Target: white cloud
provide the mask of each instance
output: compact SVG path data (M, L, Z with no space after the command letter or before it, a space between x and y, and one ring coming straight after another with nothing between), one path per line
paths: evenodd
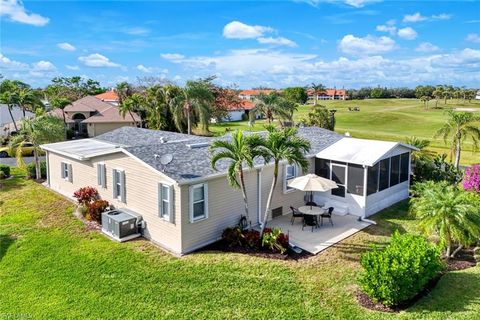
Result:
M65 65L65 67L69 70L76 71L80 69L79 66L73 65L75 66L69 65Z
M144 65L140 64L139 66L138 64L136 68L140 71L144 72L145 73L152 73L153 71L154 70L150 67L145 67Z
M262 26L256 25L248 25L238 21L232 21L224 26L223 33L223 37L231 39L252 39L257 38L262 36L266 33L274 31L271 27Z
M391 25L377 25L376 28L377 31L383 32L387 32L391 34L391 35L395 35L396 33L397 28L395 26Z
M28 69L28 64L21 62L9 59L9 58L0 53L0 66L5 69L19 70L23 70Z
M435 20L447 20L451 19L452 15L450 14L443 13L436 15L432 15L431 18Z
M149 33L150 33L150 29L145 28L141 27L134 27L130 28L127 28L123 31L126 31L124 32L130 35L145 35Z
M91 54L87 56L82 56L78 58L78 60L88 67L121 67L121 65L113 62L109 60L110 59L98 53L94 53L96 54Z
M352 6L356 8L360 8L364 6L365 6L366 3L373 2L377 2L377 1L359 0L345 0L345 3L348 5Z
M440 48L436 46L431 43L427 42L423 42L416 47L415 51L420 52L432 52L440 50L438 49Z
M184 58L184 55L176 53L164 53L160 55L162 58L170 61L173 62L180 60Z
M35 13L29 13L25 8L22 2L18 0L0 0L0 16L4 16L8 17L12 21L35 26L44 26L49 22L49 18L47 18Z
M322 3L326 2L336 4L344 4L355 7L355 8L359 8L363 7L368 4L377 2L381 2L383 0L293 0L296 2L301 2L306 3L312 6L317 7Z
M38 71L55 71L56 69L56 67L49 61L42 60L35 63L33 63L33 70Z
M379 37L374 37L369 35L363 38L354 36L350 34L343 37L339 43L338 48L341 52L356 56L360 56L377 54L389 52L395 48L395 41L390 38L385 36Z
M411 23L423 21L428 19L427 17L423 16L418 12L415 13L410 15L405 15L403 19L403 22L411 22Z
M267 44L280 46L297 47L298 45L293 41L289 39L282 37L275 37L277 38L269 37L260 37L256 40L260 43L263 44Z
M417 37L417 33L413 28L409 27L404 27L406 28L399 29L398 32L398 36L404 39L409 40L413 40Z
M480 35L476 33L472 33L468 34L465 40L469 42L476 43L480 43Z
M64 43L58 43L57 46L59 48L66 51L74 51L77 49L74 46L66 42L62 42Z

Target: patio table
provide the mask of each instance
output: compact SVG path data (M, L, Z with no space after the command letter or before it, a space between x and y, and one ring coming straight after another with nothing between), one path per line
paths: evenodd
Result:
M317 216L323 214L325 211L325 209L321 207L315 206L302 206L297 209L302 213L308 215L315 215Z

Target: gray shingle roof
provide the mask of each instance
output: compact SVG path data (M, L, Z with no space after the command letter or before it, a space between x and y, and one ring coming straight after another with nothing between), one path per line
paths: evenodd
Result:
M211 155L207 144L217 138L192 136L185 134L136 128L132 127L124 127L96 137L97 140L101 140L123 145L124 149L157 170L162 171L168 176L178 182L183 183L193 179L210 176L216 174L225 173L229 164L229 160L222 160L217 163L217 170L212 169L210 163ZM342 138L343 136L328 130L314 127L299 128L298 135L311 142L311 149L307 156L313 156L319 152ZM166 154L173 154L173 161L164 168L156 155L160 156ZM262 165L264 160L256 158L255 165ZM228 135L221 138L228 139ZM201 147L191 146L196 144ZM162 139L167 142L162 143Z

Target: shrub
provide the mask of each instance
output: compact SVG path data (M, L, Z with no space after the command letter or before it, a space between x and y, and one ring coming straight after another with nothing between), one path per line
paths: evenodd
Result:
M465 190L474 191L478 193L480 193L480 164L478 164L473 166L466 169L462 183Z
M88 208L90 204L96 200L99 200L99 195L97 189L93 187L84 187L74 192L73 196L76 198L78 203Z
M412 298L416 295L442 270L443 266L440 256L440 251L423 237L409 234L401 235L397 230L393 236L389 245L382 250L377 247L363 255L361 259L361 264L364 270L360 277L360 283L364 292L374 300L388 306L398 305Z
M282 233L280 228L265 228L262 238L262 246L267 248L274 252L279 252L283 254L285 253L288 247L288 236Z
M105 211L109 205L108 201L104 200L99 200L97 199L88 205L88 210L86 218L89 220L95 221L101 223L101 213Z
M245 246L251 249L259 249L260 247L260 234L258 231L254 230L243 230L242 233L243 242Z
M26 167L27 173L27 177L30 179L35 179L36 177L35 163L33 162L31 163L29 163ZM40 161L41 178L46 180L47 174L46 161Z
M6 179L7 177L3 171L0 171L0 180Z
M241 246L242 244L242 232L241 228L237 227L229 227L224 230L222 234L222 239L231 247L237 246Z
M9 177L10 175L10 166L4 164L0 164L0 172L3 172L5 176L5 177Z

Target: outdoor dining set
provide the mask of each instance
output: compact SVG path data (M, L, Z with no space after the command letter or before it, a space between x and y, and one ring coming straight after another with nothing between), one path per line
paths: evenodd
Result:
M333 207L319 206L313 201L313 192L325 192L339 187L334 181L320 177L314 174L308 174L306 175L292 179L288 184L289 187L304 191L310 192L309 200L306 205L298 208L290 207L292 214L291 224L293 225L295 221L295 218L301 218L303 223L302 230L307 226L312 226L312 233L314 229L323 225L323 219L328 219L333 227L332 214L334 209Z

